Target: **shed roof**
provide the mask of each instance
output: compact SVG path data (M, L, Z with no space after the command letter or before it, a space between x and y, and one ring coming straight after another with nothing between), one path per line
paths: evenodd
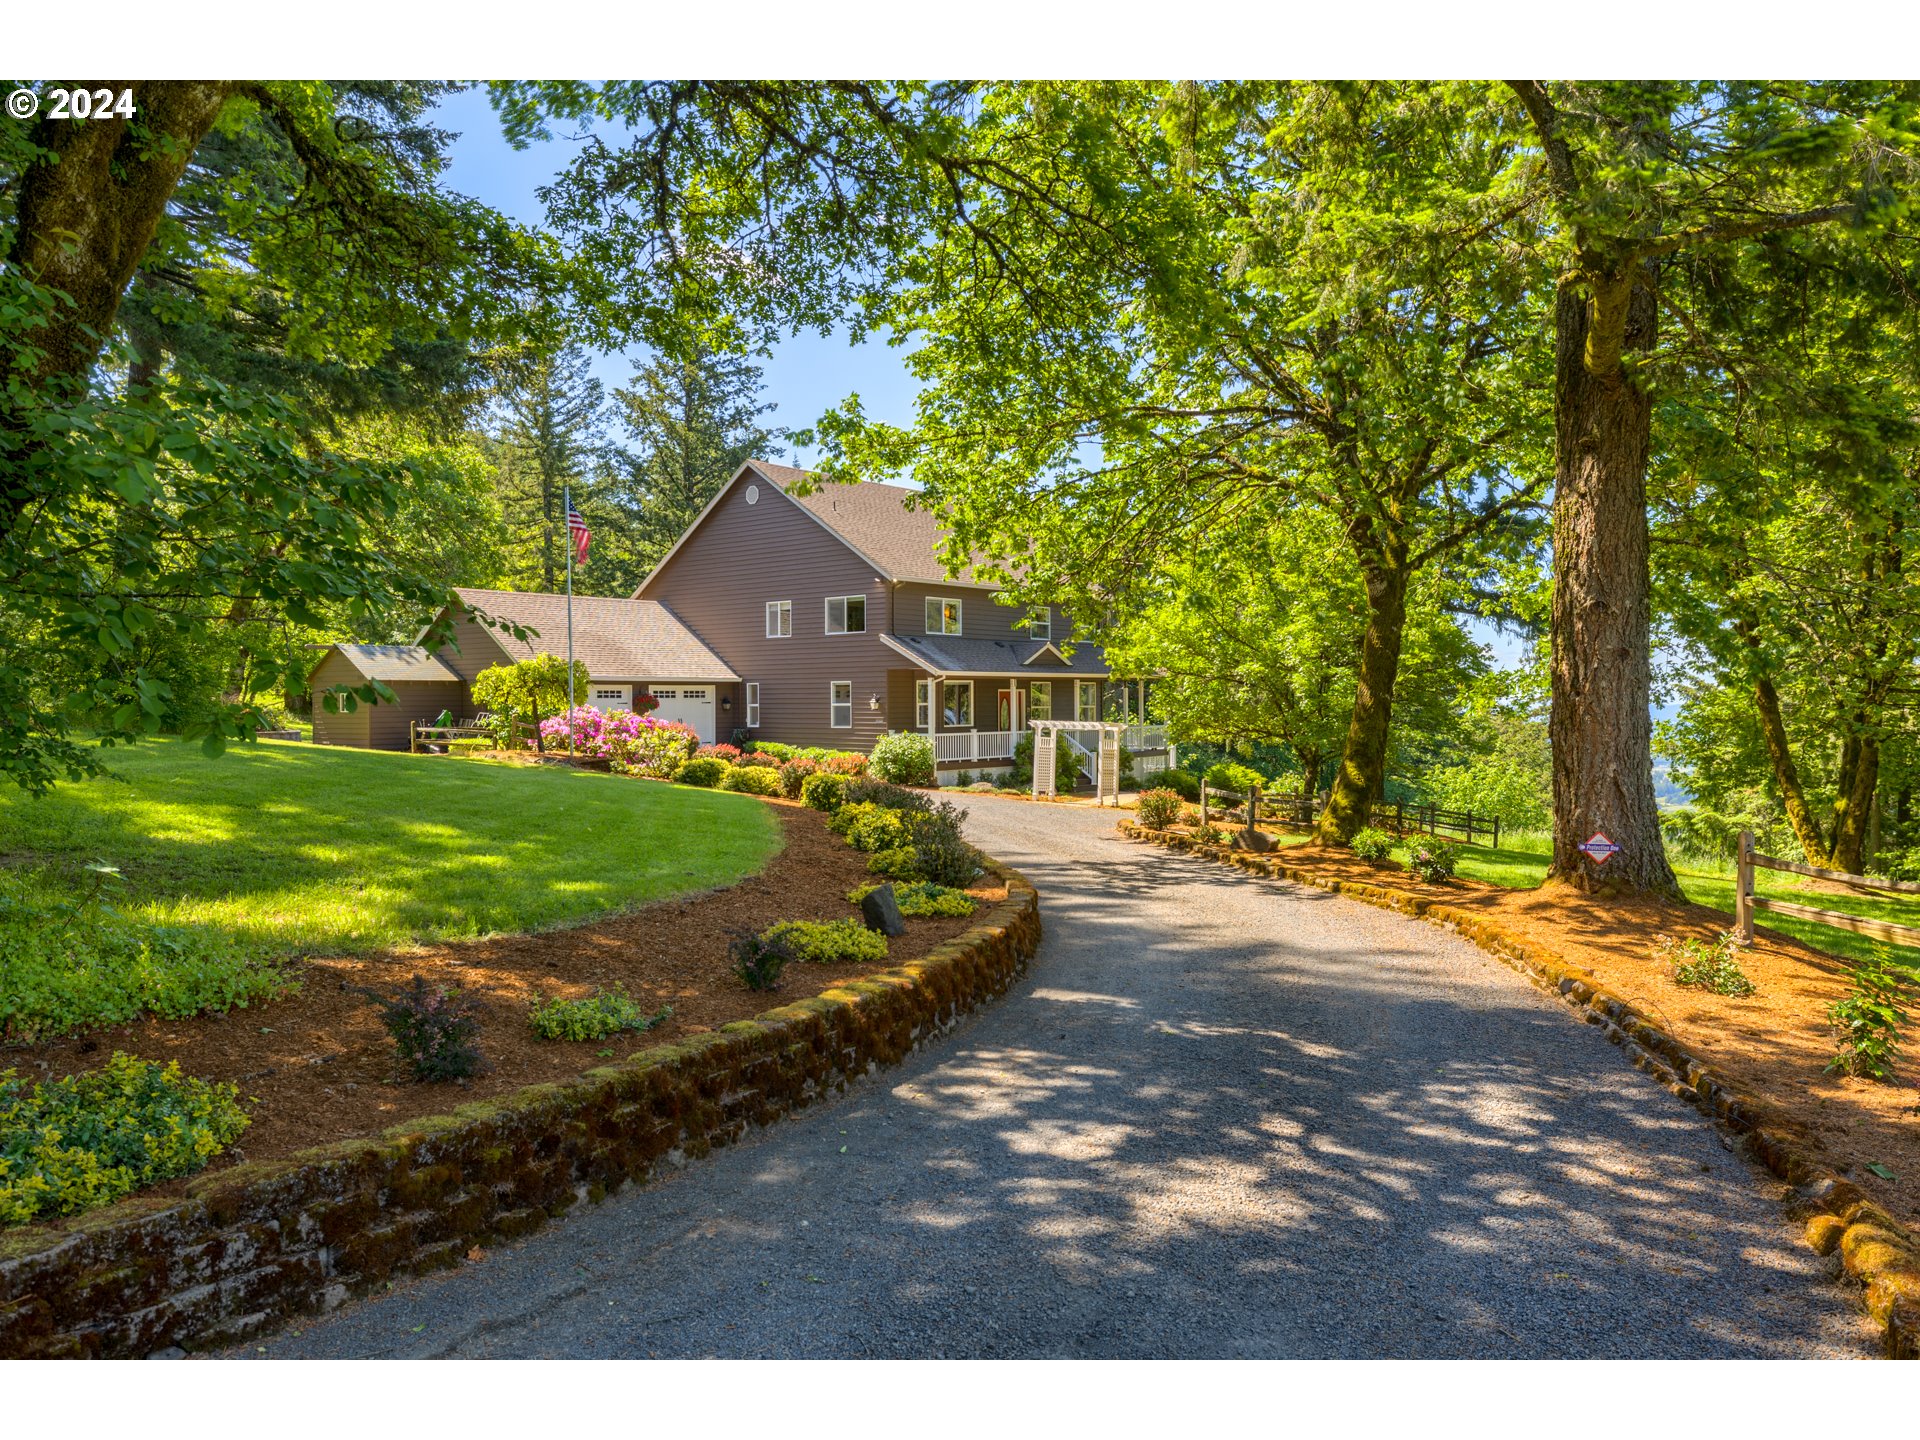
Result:
M573 649L575 658L585 663L591 678L608 681L640 681L664 679L730 682L740 678L664 604L649 600L577 595L573 597ZM543 653L566 654L567 596L559 594L456 588L455 593L468 608L539 633L525 641L502 629L490 631L496 642L516 660Z
M389 683L402 682L459 682L460 677L430 650L418 645L337 643L329 647L318 663L324 663L328 655L337 652L365 679Z

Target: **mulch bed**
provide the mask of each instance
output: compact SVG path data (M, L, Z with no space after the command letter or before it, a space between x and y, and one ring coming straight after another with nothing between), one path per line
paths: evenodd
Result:
M1740 1000L1674 982L1670 968L1652 954L1657 936L1711 940L1730 927L1728 916L1705 907L1646 899L1598 899L1559 885L1520 891L1462 878L1438 885L1422 883L1396 865L1363 862L1349 852L1312 844L1275 851L1278 862L1320 875L1391 888L1485 915L1494 923L1592 973L1601 984L1625 999L1769 1110L1768 1123L1796 1137L1811 1157L1841 1174L1898 1218L1920 1222L1920 1069L1911 1053L1898 1085L1827 1074L1824 1067L1838 1047L1825 1010L1849 990L1848 964L1785 935L1757 926L1755 944L1737 957L1758 993ZM1867 1167L1872 1164L1892 1173L1892 1180Z
M976 918L908 918L885 964L789 965L778 992L751 992L730 970L726 951L731 934L790 919L827 920L858 916L844 893L871 880L865 857L826 829L824 815L791 802L767 799L783 824L784 846L763 872L722 890L671 900L581 926L344 958L303 961L299 992L265 1005L182 1021L149 1019L37 1045L0 1047L0 1068L13 1067L29 1079L93 1070L117 1050L160 1061L177 1060L188 1075L238 1083L253 1121L238 1143L208 1167L279 1158L328 1142L373 1134L395 1124L533 1084L563 1080L655 1045L716 1028L920 956L973 926ZM450 1084L421 1084L402 1078L393 1046L368 999L344 988L355 984L395 993L417 974L475 998L480 1021L478 1044L490 1067L483 1076ZM527 1007L538 996L576 997L620 985L649 1011L671 1004L673 1018L651 1030L592 1043L537 1040L527 1024ZM1005 884L989 876L971 891L986 906L1007 898Z

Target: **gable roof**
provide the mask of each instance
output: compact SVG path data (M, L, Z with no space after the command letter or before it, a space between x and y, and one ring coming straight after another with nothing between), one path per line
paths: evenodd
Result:
M1025 675L1031 678L1105 678L1109 673L1103 650L1096 644L1084 643L1075 646L1072 661L1066 661L1050 641L1036 640L1004 641L957 637L881 634L883 643L936 675L999 678Z
M664 679L730 682L740 678L661 602L647 600L577 595L573 597L573 658L586 663L591 678L610 682ZM516 661L541 653L566 654L567 596L540 592L515 592L456 587L455 593L466 607L539 633L527 640L516 639L509 631L489 629L490 637Z
M336 643L329 646L313 670L337 651L364 679L386 682L459 682L461 677L432 652L417 645Z
M957 577L946 574L937 554L946 537L943 525L930 509L908 507L907 498L920 493L905 487L869 481L850 484L823 481L813 493L794 495L790 487L814 477L803 469L756 459L744 462L635 590L636 597L643 593L722 500L744 476L756 476L873 567L882 580L997 588L975 576L970 565Z

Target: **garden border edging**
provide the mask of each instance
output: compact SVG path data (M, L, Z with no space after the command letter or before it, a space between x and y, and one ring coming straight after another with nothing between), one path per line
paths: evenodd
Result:
M1011 987L1031 962L1041 937L1037 890L1013 868L988 861L1009 891L974 927L912 961L678 1043L656 1047L564 1082L537 1085L281 1160L242 1164L189 1181L185 1199L132 1197L53 1229L33 1225L0 1233L0 1358L141 1356L174 1346L214 1347L258 1334L293 1316L326 1310L395 1278L458 1265L472 1246L523 1236L571 1208L718 1148L902 1059Z
M1574 1008L1587 1023L1598 1025L1638 1068L1740 1137L1751 1156L1794 1189L1787 1199L1788 1215L1805 1224L1806 1243L1822 1256L1839 1252L1844 1273L1864 1288L1865 1310L1882 1331L1887 1357L1920 1360L1920 1240L1847 1180L1821 1167L1790 1137L1766 1123L1766 1105L1732 1086L1710 1066L1588 972L1478 916L1433 899L1385 886L1321 875L1289 865L1273 855L1195 843L1188 835L1150 831L1130 819L1118 826L1127 838L1340 894L1452 929Z

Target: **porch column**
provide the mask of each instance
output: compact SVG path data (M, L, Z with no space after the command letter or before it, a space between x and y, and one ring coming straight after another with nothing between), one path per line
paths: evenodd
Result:
M1010 677L1008 684L1009 695L1008 736L1007 742L1009 754L1017 743L1017 739L1021 717L1021 708L1019 698L1019 682L1017 677Z

